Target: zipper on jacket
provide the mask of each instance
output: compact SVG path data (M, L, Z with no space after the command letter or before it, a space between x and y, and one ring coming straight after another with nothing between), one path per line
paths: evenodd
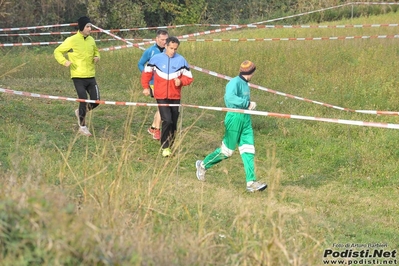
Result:
M170 82L169 78L170 72L170 59L171 59L167 54L168 60L168 71L167 82L168 80L167 85L167 90L166 99L169 99L169 88Z

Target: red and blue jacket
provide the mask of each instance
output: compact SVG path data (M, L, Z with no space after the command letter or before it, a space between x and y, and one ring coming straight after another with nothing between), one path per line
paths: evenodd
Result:
M181 88L192 83L193 79L189 66L184 57L176 53L173 57L169 57L166 53L161 53L153 56L146 65L141 76L141 83L143 88L146 89L150 88L150 82L153 76L154 80L154 99L172 99L174 100L181 99ZM181 82L181 86L176 86L174 81L177 77Z

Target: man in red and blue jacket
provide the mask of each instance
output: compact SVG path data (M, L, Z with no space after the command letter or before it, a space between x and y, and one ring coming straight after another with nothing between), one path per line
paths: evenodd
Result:
M143 94L147 96L150 95L150 82L152 78L154 82L154 97L157 101L157 103L162 105L158 107L159 109L162 121L161 144L163 157L167 157L171 155L171 149L175 136L177 128L177 123L179 115L179 107L181 96L181 92L182 86L186 86L192 83L193 79L189 66L185 58L176 52L181 42L175 37L172 36L167 38L164 52L153 56L147 64L144 69L141 76L141 82L143 89Z

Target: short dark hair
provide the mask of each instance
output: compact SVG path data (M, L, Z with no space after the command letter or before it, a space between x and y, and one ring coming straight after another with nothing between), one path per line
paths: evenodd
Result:
M166 45L168 45L170 43L178 43L176 44L180 45L180 41L178 40L179 39L173 36L169 36L171 37L168 37L166 41Z
M164 35L168 35L168 31L163 29L158 29L156 32L156 36Z

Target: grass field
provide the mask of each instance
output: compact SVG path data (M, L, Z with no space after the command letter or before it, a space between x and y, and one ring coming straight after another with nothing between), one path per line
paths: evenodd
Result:
M78 107L76 102L26 97L2 93L0 97L0 264L10 265L326 265L323 256L326 250L337 252L371 250L395 251L399 248L398 203L399 153L396 148L399 138L399 130L252 115L255 136L257 177L270 185L265 192L251 194L246 192L243 166L238 152L207 172L207 182L201 183L195 177L195 162L219 146L222 139L224 113L185 107L181 111L179 131L173 157L166 159L161 157L159 143L151 139L146 131L152 120L154 107L101 105L89 115L89 127L93 134L90 138L78 135L74 110ZM399 50L396 38L366 39L347 40L236 42L182 42L178 51L193 65L232 77L238 74L239 64L246 59L254 61L258 69L251 83L277 91L337 106L358 110L398 111L398 84ZM77 98L67 69L56 62L52 54L54 46L31 49L14 47L1 50L0 71L0 87L35 93ZM137 63L143 51L131 48L101 53L102 58L97 67L97 78L103 101L154 102L142 94ZM398 123L398 116L375 115L347 112L254 89L250 96L258 105L257 110L277 113L383 123ZM394 35L398 33L398 27L367 27L363 28L295 29L245 29L204 36L203 38L269 38ZM227 81L193 69L194 83L184 88L182 103L203 106L223 106L224 87ZM399 15L393 14L334 22L329 25L396 23ZM384 258L366 258L397 263L392 253ZM338 256L345 264L359 262L360 258L344 258ZM362 265L378 265L369 261Z

